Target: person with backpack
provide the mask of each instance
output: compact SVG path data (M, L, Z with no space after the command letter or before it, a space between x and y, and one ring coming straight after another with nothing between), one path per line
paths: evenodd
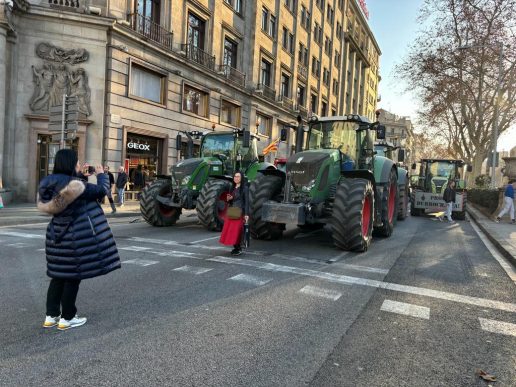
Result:
M112 232L100 204L109 189L109 179L100 165L95 168L97 184L86 183L75 176L80 170L76 152L70 149L62 149L56 153L53 173L44 178L40 183L38 191L37 206L40 211L53 216L46 230L46 244L47 274L51 279L47 294L46 317L42 327L49 328L56 326L60 331L85 325L87 318L78 316L75 304L81 280L107 274L121 267L121 262Z
M499 223L502 217L507 213L509 213L511 220L511 224L516 224L515 218L514 201L514 191L516 187L516 180L510 180L507 185L504 192L504 207L498 215L495 220L496 223Z
M456 181L450 180L449 180L446 188L443 195L443 200L445 201L446 205L446 209L445 216L446 216L449 223L454 223L451 216L452 215L453 207L454 204L456 199L455 182ZM440 218L441 222L443 219L441 216Z

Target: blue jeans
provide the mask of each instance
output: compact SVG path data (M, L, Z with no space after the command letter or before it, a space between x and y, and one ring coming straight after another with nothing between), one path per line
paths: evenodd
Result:
M117 188L118 200L118 202L121 206L124 202L124 195L125 189L123 188Z

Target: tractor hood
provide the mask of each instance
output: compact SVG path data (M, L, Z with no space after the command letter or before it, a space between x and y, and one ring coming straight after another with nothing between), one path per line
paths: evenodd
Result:
M320 150L306 151L294 154L287 161L286 166L286 170L291 176L291 180L294 186L306 185L317 177L320 169L325 160L329 159L335 150L326 150L322 149Z
M187 159L180 162L176 164L171 167L171 173L173 177L177 183L181 184L184 178L192 175L199 165L203 162L203 158L190 158L192 159Z

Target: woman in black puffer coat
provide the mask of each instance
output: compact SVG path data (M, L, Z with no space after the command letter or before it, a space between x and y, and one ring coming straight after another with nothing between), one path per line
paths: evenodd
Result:
M63 330L83 325L87 319L76 316L75 302L81 280L106 274L122 266L113 235L99 202L105 196L109 186L109 180L101 165L96 168L97 178L97 185L86 183L75 177L80 168L76 153L72 150L67 149L58 151L55 158L54 173L44 178L39 185L37 204L39 210L54 216L47 228L46 239L47 275L52 278L49 287L47 297L47 316L43 326L49 328L58 325L58 329Z

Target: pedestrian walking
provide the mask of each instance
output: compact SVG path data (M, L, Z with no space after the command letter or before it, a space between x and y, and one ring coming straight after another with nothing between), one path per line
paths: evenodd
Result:
M454 204L456 199L455 182L456 181L450 180L449 180L446 188L443 195L443 200L445 201L446 205L446 210L445 215L447 218L448 222L453 223L454 223L451 216L452 215L453 207ZM443 220L442 216L440 216L440 220L442 221Z
M123 166L119 166L118 174L116 182L116 186L118 198L118 202L120 206L121 207L125 206L124 205L125 185L126 186L128 179L128 177Z
M242 254L242 248L241 246L244 222L247 223L249 219L249 201L248 188L243 180L243 176L241 172L238 171L234 173L231 191L226 198L228 205L226 216L224 220L224 224L219 242L224 245L233 246L232 255L238 255Z
M505 214L509 213L511 220L511 224L516 224L515 218L514 201L514 191L516 188L516 180L510 180L507 185L504 192L504 207L498 215L495 220L497 224Z
M63 149L56 153L53 173L42 180L39 185L37 202L38 210L53 216L46 230L46 246L47 274L51 279L47 293L46 316L43 327L49 328L57 325L59 330L65 330L83 325L87 319L78 316L75 304L80 282L85 279L103 275L121 267L120 259L112 232L99 202L107 193L110 182L101 165L95 168L98 185L83 182L75 176L80 169L75 150Z
M112 213L116 213L116 209L113 198L112 194L115 183L114 175L109 171L109 166L105 165L107 166L104 166L104 173L108 175L110 188L106 195L109 201L111 209L112 209Z

